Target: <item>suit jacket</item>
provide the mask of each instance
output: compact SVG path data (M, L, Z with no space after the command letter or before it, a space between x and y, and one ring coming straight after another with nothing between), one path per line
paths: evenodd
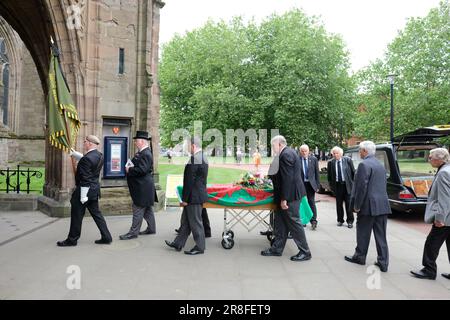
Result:
M302 181L300 159L296 151L288 147L285 147L278 157L276 157L269 171L270 176L273 182L274 188L274 201L278 206L283 199L289 202L300 200L306 195L305 187ZM276 160L278 163L278 170L276 170Z
M348 194L351 194L352 190L353 182L354 180L355 170L352 159L345 156L341 158L342 164L343 176L345 180L346 189ZM336 168L336 159L332 159L334 160L329 161L327 165L327 175L328 181L331 189L335 194L336 190L336 179L337 175Z
M387 192L386 170L383 167L374 156L367 156L359 165L356 171L355 178L352 190L350 208L355 209L360 209L358 214L363 215L377 216L391 213Z
M185 167L184 173L183 184L182 201L191 204L202 204L208 201L207 186L208 164L206 157L201 150L194 155L193 154L188 162Z
M308 179L310 183L312 188L316 191L319 189L320 185L320 180L319 167L317 158L313 156L309 156L307 160L308 160ZM300 155L301 173L302 181L304 181L303 159Z
M438 171L435 177L429 192L427 204L425 212L425 222L432 223L436 220L444 223L446 226L450 226L450 163L442 166Z
M100 196L100 188L99 177L103 164L103 155L97 150L92 150L86 154L82 157L78 163L76 172L75 177L76 187L75 192L78 197L80 191L80 187L89 187L89 190L87 196L89 200L97 200Z
M157 201L156 190L153 178L153 161L151 152L149 148L146 148L135 155L132 160L134 167L130 167L127 176L127 181L131 197L135 206L144 207L153 206L155 201Z

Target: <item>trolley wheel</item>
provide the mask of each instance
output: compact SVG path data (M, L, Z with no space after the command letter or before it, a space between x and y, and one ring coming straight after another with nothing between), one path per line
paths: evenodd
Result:
M228 231L222 233L222 237L226 236L224 235L228 236L229 239L234 239L234 232L232 230L228 230Z
M226 249L232 249L234 245L234 241L233 239L229 239L227 240L223 239L221 242L223 248Z
M267 234L267 238L269 242L270 241L274 238L274 236L273 232L269 231Z

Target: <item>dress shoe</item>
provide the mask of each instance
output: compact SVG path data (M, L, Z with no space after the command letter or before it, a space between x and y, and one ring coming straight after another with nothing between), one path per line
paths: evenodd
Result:
M348 228L351 228L349 229L353 228L353 224L352 223L348 223Z
M261 255L264 256L280 256L283 254L276 252L275 252L270 248L267 249L262 251L261 250Z
M205 233L205 238L211 238L211 234L209 233Z
M199 249L199 248L195 246L195 247L188 251L184 251L184 253L188 255L192 255L203 254L204 252L204 251Z
M137 235L133 235L128 233L127 234L121 235L119 236L120 240L128 240L132 239L137 238Z
M76 246L78 244L75 242L73 242L67 239L66 240L60 241L57 242L57 246L64 247L72 246Z
M296 255L291 257L290 260L293 261L306 261L311 259L312 257L311 253L306 253L300 252Z
M442 273L441 275L445 278L450 280L450 273Z
M434 280L436 279L436 275L433 275L427 272L422 269L423 270L419 270L415 271L413 270L409 272L415 277L421 279L425 279Z
M173 248L177 251L181 251L182 248L177 246L176 246L174 242L170 242L166 240L165 239L165 243L170 247Z
M151 231L147 229L147 230L139 232L139 235L145 235L156 234L156 232L152 231Z
M308 225L304 224L303 223L303 227L306 227Z
M112 240L104 239L98 239L100 240L96 240L95 243L98 244L109 244L107 245L111 244Z
M317 221L313 221L312 223L311 221L311 228L312 230L316 230L318 222L317 224Z
M175 232L178 233L179 233L180 229L175 229Z
M272 234L272 231L268 230L266 231L260 231L260 235L265 236Z
M377 260L374 264L375 266L379 267L380 271L383 272L387 272L387 267L383 267Z
M365 265L365 262L361 261L357 259L352 256L345 256L345 260L349 262L361 265Z
M337 225L339 227L343 226L343 223L342 222L338 222Z

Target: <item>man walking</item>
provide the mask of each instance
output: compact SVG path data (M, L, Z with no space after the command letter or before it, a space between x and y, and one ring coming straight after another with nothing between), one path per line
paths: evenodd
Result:
M327 176L330 187L336 197L337 223L338 226L342 226L344 222L344 212L343 205L345 202L345 209L347 216L347 220L346 220L348 228L353 228L354 216L350 206L350 196L352 189L355 171L352 159L348 157L343 157L343 151L340 147L336 146L330 151L333 155L334 159L328 162L327 167Z
M181 226L178 234L173 242L165 241L168 246L180 251L184 246L192 230L193 237L196 244L190 251L184 251L185 254L192 255L203 254L205 249L205 231L202 222L202 212L203 204L207 202L208 196L206 189L208 170L208 162L201 148L201 141L197 138L192 138L189 145L191 156L189 161L185 166L183 183L182 200L181 205L183 209L181 220Z
M132 164L126 165L127 178L127 182L133 203L132 207L133 213L132 225L128 233L120 236L120 240L129 240L135 238L139 235L156 234L156 228L155 218L152 206L157 199L153 177L153 160L151 151L149 147L149 134L145 131L137 131L136 135L133 139L135 140L135 145L138 151L132 160ZM143 219L147 221L147 227L145 231L140 231Z
M82 221L87 207L101 234L101 239L95 241L96 244L110 244L112 241L112 237L109 231L105 220L99 209L98 202L100 195L100 190L99 177L101 169L103 165L103 155L96 149L101 142L95 135L90 135L85 138L83 146L85 152L84 156L78 152L72 151L70 155L79 160L75 176L76 187L71 198L71 219L69 235L66 240L58 241L57 245L61 247L72 246L76 246L81 233Z
M448 151L443 148L437 148L430 151L429 162L433 167L438 169L429 193L425 214L425 222L434 224L425 242L422 261L423 269L416 271L411 271L412 275L421 279L436 279L437 269L436 261L441 247L446 241L447 253L450 262L450 156ZM450 279L450 273L442 273L443 277Z
M299 212L301 200L306 193L301 178L301 168L299 156L295 151L287 146L286 139L282 136L276 136L271 140L272 148L276 155L274 162L278 161L278 167L272 165L272 172L269 173L274 185L274 202L278 206L274 215L275 237L272 247L260 252L264 256L281 256L285 246L288 236L289 231L299 250L298 254L291 257L291 261L305 261L311 259L311 253L306 238L304 229L300 220L300 216Z
M345 256L346 261L362 265L365 265L369 245L372 231L373 230L375 238L378 256L375 265L379 267L382 272L388 271L389 257L388 246L386 236L387 220L388 214L391 214L391 210L386 189L386 171L375 157L376 147L372 141L364 141L359 144L359 151L361 159L365 159L358 166L352 191L350 208L357 213L357 225L356 229L357 241L357 247L353 256Z
M301 175L306 191L308 202L313 212L313 216L310 221L312 230L316 230L318 222L317 219L317 209L315 203L315 194L320 186L320 182L319 167L317 158L311 155L310 154L310 150L308 145L305 144L300 147L301 163Z

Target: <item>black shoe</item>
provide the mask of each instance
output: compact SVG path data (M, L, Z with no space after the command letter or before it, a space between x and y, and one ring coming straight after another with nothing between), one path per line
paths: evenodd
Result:
M379 267L380 271L383 272L387 272L388 268L387 270L387 267L383 267L377 260L374 264L375 266Z
M98 244L109 244L107 245L111 244L112 240L102 239L98 239L100 240L96 240L95 243Z
M312 230L316 230L318 222L317 221L313 221L312 223L311 221L311 228Z
M312 257L311 253L308 253L306 254L302 252L300 252L296 255L291 257L290 260L293 261L306 261L311 259Z
M128 240L132 239L137 238L137 235L133 235L128 233L127 234L121 235L119 236L120 240Z
M260 231L260 235L265 236L273 234L272 233L272 231L268 230L266 231Z
M180 229L175 229L175 232L178 233L179 233Z
M73 242L67 239L63 241L58 241L57 244L57 246L62 247L75 246L78 244L75 242Z
M413 271L413 270L409 272L415 277L421 279L425 279L434 280L436 279L436 275L433 275L427 272L422 269L423 270Z
M445 278L450 280L450 273L442 273L441 275Z
M352 256L345 256L345 260L349 262L361 265L365 265L365 262L361 261L357 259Z
M211 234L209 233L205 233L205 238L211 238Z
M353 224L352 223L348 223L348 228L351 228L349 229L353 228Z
M342 222L338 222L337 225L339 227L343 226L343 223Z
M304 224L303 223L303 227L306 227L308 225Z
M170 242L166 240L165 241L165 242L169 247L173 248L177 251L181 251L182 248L177 246L172 242Z
M156 234L156 232L152 231L151 231L147 229L147 230L139 232L139 235L145 235Z
M280 256L283 254L276 252L272 251L271 247L270 249L269 247L268 249L261 251L261 255L264 256Z
M184 253L188 255L192 255L203 254L204 252L204 251L199 249L199 248L195 246L194 248L193 248L189 251L184 251Z

